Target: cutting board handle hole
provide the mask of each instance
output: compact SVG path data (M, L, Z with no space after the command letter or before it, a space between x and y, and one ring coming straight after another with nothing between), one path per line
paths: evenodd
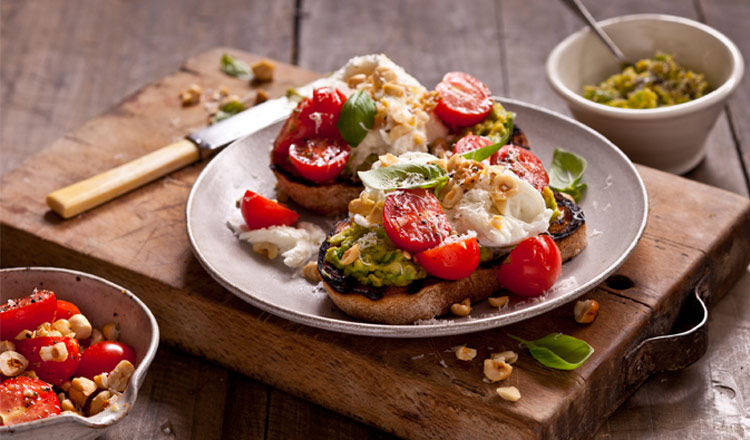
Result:
M606 281L606 285L610 288L616 290L626 290L631 288L635 285L633 281L629 278L623 275L616 274L610 277Z

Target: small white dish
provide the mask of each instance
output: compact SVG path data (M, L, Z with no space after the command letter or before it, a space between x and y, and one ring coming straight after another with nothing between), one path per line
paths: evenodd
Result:
M571 35L558 44L549 55L546 65L546 74L553 89L565 100L576 119L600 132L620 148L635 162L677 174L684 174L696 166L705 155L705 141L726 101L740 83L744 70L743 58L735 44L717 30L698 22L680 17L658 14L640 14L612 18L599 23L629 59L634 60L651 57L658 51L672 54L680 65L697 73L703 73L712 91L704 96L689 102L673 106L650 109L626 109L613 107L591 101L582 96L584 86L597 84L621 70L616 59L587 27Z
M159 329L153 314L135 295L122 287L96 276L72 270L44 267L0 269L0 300L4 303L9 299L27 296L36 288L53 290L57 298L69 301L78 306L94 327L100 328L108 322L116 322L120 324L121 341L133 347L136 353L136 367L127 389L119 398L115 410L108 409L94 416L86 417L70 414L60 415L21 424L0 427L0 438L8 440L58 438L82 440L99 437L110 427L124 418L136 402L138 391L145 378L147 370L153 359L159 344Z

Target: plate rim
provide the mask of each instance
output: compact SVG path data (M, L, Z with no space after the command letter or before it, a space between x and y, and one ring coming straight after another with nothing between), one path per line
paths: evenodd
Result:
M203 256L196 241L190 220L190 214L195 198L203 180L217 161L213 158L203 170L195 181L188 196L185 211L186 229L191 248L196 258L213 279L233 294L251 305L269 313L291 321L319 329L355 335L394 338L417 338L467 334L504 326L519 322L544 313L572 301L591 290L622 266L641 240L647 224L649 200L645 185L641 176L632 162L618 147L597 131L572 118L557 112L532 104L518 100L501 97L492 97L498 102L526 108L561 120L582 129L610 147L633 175L643 204L643 212L635 235L622 254L607 268L582 284L575 287L573 295L567 295L542 302L523 310L510 322L499 322L504 315L483 318L457 323L450 320L436 324L411 324L399 325L372 323L353 320L349 321L306 313L292 311L253 296L237 285L221 276L217 269ZM217 156L256 133L252 133L233 142L217 155Z

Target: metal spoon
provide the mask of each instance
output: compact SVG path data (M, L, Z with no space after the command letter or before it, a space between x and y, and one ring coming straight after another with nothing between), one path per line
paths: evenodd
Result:
M620 50L599 25L598 23L580 0L563 0L564 4L586 21L589 26L614 55L623 66L633 65L623 54Z

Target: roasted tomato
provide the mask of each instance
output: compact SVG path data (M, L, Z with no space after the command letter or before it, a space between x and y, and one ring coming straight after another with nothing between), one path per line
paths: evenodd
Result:
M279 165L283 163L288 156L290 147L295 141L302 140L311 136L314 134L314 126L309 118L303 122L302 117L303 113L309 114L307 110L313 102L308 98L302 100L292 112L283 125L281 130L274 141L273 148L272 160L274 164Z
M23 376L6 379L0 386L0 411L3 425L12 425L41 419L60 414L61 410L60 402L51 385L41 380Z
M466 127L482 122L490 112L493 104L490 90L478 79L468 74L461 72L448 72L435 89L440 96L434 112L448 125L455 127Z
M461 154L479 149L487 146L492 145L492 141L486 137L474 135L466 135L458 140L454 146L454 154ZM499 160L499 151L492 155L489 159L485 159L483 162L490 164L495 163Z
M544 166L539 158L531 152L523 148L512 145L504 145L496 154L491 157L491 163L509 166L512 171L522 179L526 181L540 191L549 184L549 178Z
M81 314L80 310L73 304L67 301L57 299L57 303L56 312L54 320L64 319L68 319L72 316L76 314Z
M272 200L266 198L249 190L248 189L242 199L240 207L243 218L248 226L251 230L274 226L286 225L291 226L298 220L299 215L290 209Z
M10 300L5 304L0 307L0 336L2 340L13 340L18 333L25 329L32 330L36 329L41 323L54 321L57 304L57 302L54 292L46 290L35 290L31 295L15 300Z
M71 377L78 367L81 357L79 342L75 338L65 337L53 336L51 337L38 337L30 339L24 339L16 341L16 351L23 355L30 362L26 370L33 370L39 378L54 385L59 385ZM42 359L42 351L48 347L53 347L59 343L64 343L66 354L59 355L60 360L56 359L46 360Z
M292 164L302 177L314 182L324 182L334 179L339 175L346 165L350 152L350 148L342 139L320 138L315 138L297 142L291 145L289 152L290 159Z
M127 360L135 365L136 361L136 355L134 349L128 345L123 343L111 341L103 341L92 345L85 350L83 354L78 368L76 372L76 376L83 376L93 380L94 376L98 375L104 372L111 372L119 362L123 360Z
M443 279L454 280L465 278L472 274L478 267L480 260L480 251L478 243L475 236L456 241L449 239L438 246L419 253L415 254L415 259L425 270L429 274Z
M383 211L383 223L386 234L398 248L409 251L414 254L434 247L441 243L450 234L450 225L437 198L429 190L423 189L396 190L388 194L385 199Z
M546 235L539 235L524 240L517 245L501 265L498 271L498 280L500 284L515 294L523 296L539 296L552 287L561 274L562 261L560 251L552 238Z

